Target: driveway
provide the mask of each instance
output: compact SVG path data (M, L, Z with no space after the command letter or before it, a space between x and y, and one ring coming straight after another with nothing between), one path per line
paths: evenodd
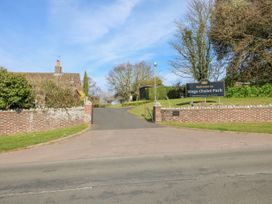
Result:
M158 126L152 123L150 123L144 120L137 118L127 112L129 108L118 109L114 109L106 108L108 109L102 108L96 108L98 109L94 109L94 124L93 129L96 130L114 130L131 129L150 128L154 128L158 127Z
M185 129L181 129L165 127L161 127L147 122L131 115L124 109L95 109L95 124L91 129L83 134L51 144L34 147L30 149L26 149L0 154L0 165L33 162L42 162L61 161L96 158L103 157L124 157L144 155L167 154L177 153L180 154L187 154L218 151L247 150L272 149L272 135L264 134L235 133Z

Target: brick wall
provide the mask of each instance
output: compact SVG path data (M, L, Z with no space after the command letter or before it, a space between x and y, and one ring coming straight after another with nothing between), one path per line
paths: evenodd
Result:
M193 107L176 109L172 108L161 108L161 115L159 119L162 121L170 121L189 122L194 123L201 122L205 123L228 122L241 122L272 121L272 104L267 106L224 106L202 107ZM157 121L157 118L154 119Z
M43 109L23 110L18 112L14 111L0 111L0 135L9 135L19 133L28 132L32 132L45 131L60 128L67 127L72 125L79 124L86 122L90 122L92 108L90 103L87 108L83 107L72 108L66 109ZM86 109L88 110L86 113Z

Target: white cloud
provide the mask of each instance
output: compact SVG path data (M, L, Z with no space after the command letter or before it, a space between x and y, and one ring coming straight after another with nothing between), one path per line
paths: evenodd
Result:
M105 5L98 5L94 4L88 5L81 5L80 1L70 0L60 0L62 1L51 0L51 21L56 23L57 27L60 29L67 29L65 30L69 35L69 40L72 40L73 42L82 43L91 42L100 38L106 34L112 29L123 24L131 14L134 7L142 0L121 0L113 1L113 3Z

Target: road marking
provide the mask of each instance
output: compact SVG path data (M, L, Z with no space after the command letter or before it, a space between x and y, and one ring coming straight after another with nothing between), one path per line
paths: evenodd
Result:
M0 198L8 197L21 196L38 195L51 193L55 193L73 191L88 190L92 190L97 187L115 186L122 185L133 185L144 184L161 182L165 182L182 181L196 180L196 178L184 178L180 179L177 178L173 179L154 179L145 181L141 181L123 182L111 183L99 184L91 186L74 188L56 190L46 191L28 192L18 193L0 194Z
M82 187L66 189L62 189L56 190L46 191L32 192L16 193L4 194L0 195L0 198L7 197L19 196L36 195L52 193L64 192L71 191L89 190L91 190L93 189L93 186L88 186L90 187Z

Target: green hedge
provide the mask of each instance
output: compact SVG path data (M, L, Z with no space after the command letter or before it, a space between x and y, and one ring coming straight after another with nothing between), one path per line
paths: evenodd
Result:
M254 86L250 86L234 87L228 88L226 94L227 97L234 97L238 98L251 97L272 97L272 84L267 84L260 87Z
M185 88L183 87L173 87L159 86L161 87L157 87L157 98L158 100L162 100L167 98L172 99L181 98L181 96L184 96L185 92ZM145 89L145 93L144 95L146 100L154 100L154 88L153 88L150 87Z

